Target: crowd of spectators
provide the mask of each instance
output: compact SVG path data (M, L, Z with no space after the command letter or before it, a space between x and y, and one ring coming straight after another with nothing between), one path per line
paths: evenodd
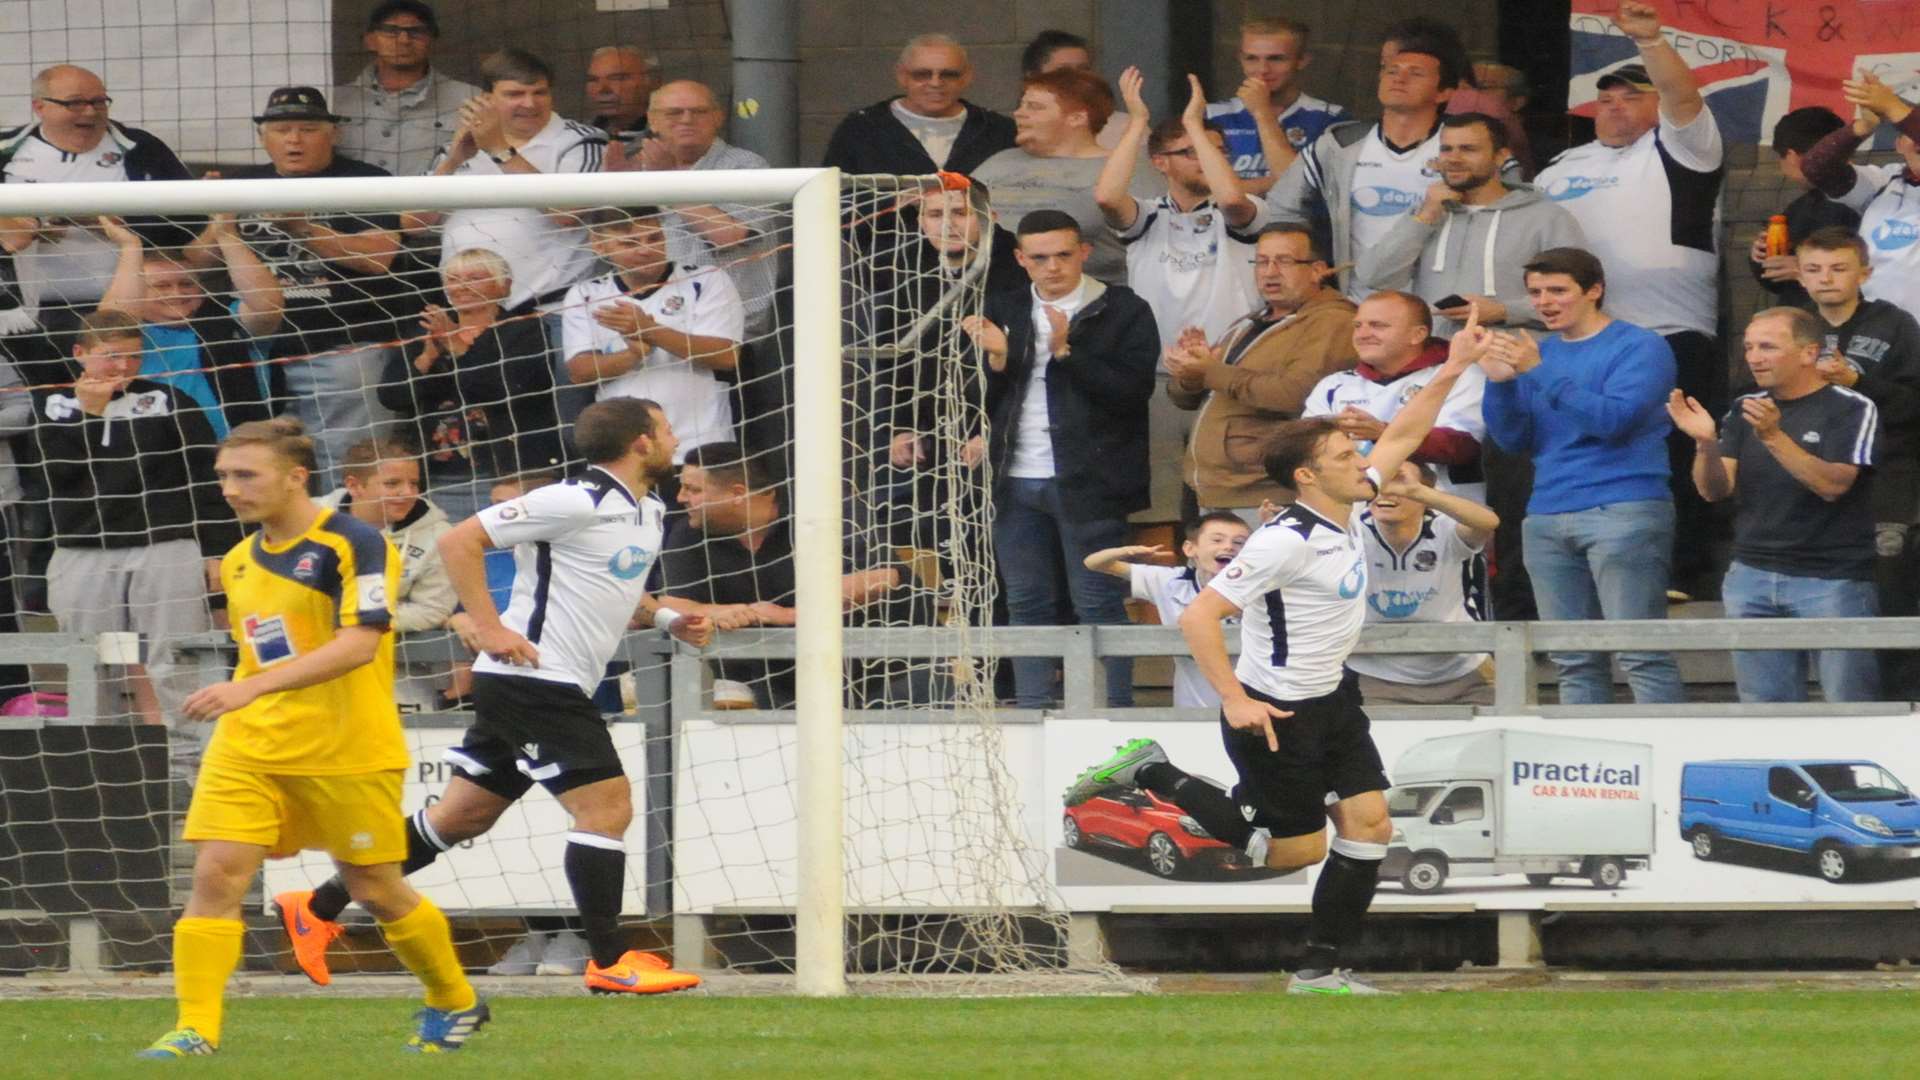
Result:
M1154 118L1137 68L1108 85L1086 39L1046 30L1025 50L1019 102L1008 116L964 97L975 76L965 45L942 33L908 40L893 67L900 94L847 115L829 139L824 162L850 173L950 177L896 202L900 228L855 239L890 246L848 324L880 337L924 323L953 281L984 265L988 299L956 335L980 419L941 451L925 365L875 366L851 427L864 529L843 567L846 608L929 622L931 606L899 599L939 579L913 552L945 545L949 466L990 468L991 539L1012 625L1126 622L1129 595L1175 614L1288 493L1265 473L1265 439L1284 420L1323 415L1365 442L1439 369L1448 339L1470 322L1495 331L1485 359L1457 384L1413 462L1384 486L1369 519L1370 620L1444 622L1536 611L1546 619L1661 619L1674 596L1724 594L1729 617L1915 614L1909 538L1920 506L1920 243L1908 194L1920 183L1920 114L1870 74L1846 83L1852 122L1817 107L1788 112L1772 137L1783 175L1805 190L1784 212L1790 244L1753 240L1753 274L1778 300L1743 330L1754 393L1730 400L1717 282L1726 151L1718 124L1650 4L1623 0L1612 19L1636 54L1599 75L1595 138L1536 166L1518 116L1529 91L1519 70L1473 62L1453 27L1418 17L1385 32L1374 102L1335 104L1304 93L1313 31L1293 19L1254 18L1240 28L1241 83L1215 102L1192 75L1179 113ZM719 629L791 625L793 587L781 433L805 418L780 417L782 225L777 208L713 205L214 215L193 219L0 219L1 631L19 608L50 612L64 630L147 634L150 660L123 673L136 712L157 720L180 693L163 645L220 619L206 564L239 535L210 472L211 447L236 423L289 411L316 433L327 504L385 529L402 555L401 630L463 629L432 544L438 531L567 470L572 419L596 397L659 401L682 443L657 594L711 613ZM420 0L385 0L367 19L365 71L342 87L275 89L255 117L265 161L226 178L465 176L767 168L764 158L724 141L725 102L629 43L593 49L581 74L590 122L554 111L555 68L519 47L486 56L471 86L436 68L437 14ZM112 120L109 89L93 71L62 64L34 77L31 124L0 134L0 180L19 182L185 179L190 173L160 139ZM1185 571L1140 564L1172 553L1132 543L1129 516L1149 505L1149 409L1157 395L1192 414L1179 476L1190 492ZM1486 701L1485 656L1358 658L1370 699ZM1815 666L1829 701L1912 694L1906 667L1830 651ZM791 665L730 660L715 671L718 705L776 707L791 703ZM1805 697L1806 662L1741 653L1735 671L1743 700ZM1615 680L1605 653L1554 654L1563 702L1610 702ZM1615 656L1638 703L1681 701L1680 670L1667 652ZM1055 664L1029 657L1011 664L1013 703L1041 709L1057 701ZM459 701L462 672L444 665L405 671L412 708ZM1854 166L1850 157L1885 122L1899 130L1900 165ZM875 699L926 701L942 691L874 669ZM1131 660L1111 660L1108 703L1131 704ZM1730 499L1732 569L1714 560Z

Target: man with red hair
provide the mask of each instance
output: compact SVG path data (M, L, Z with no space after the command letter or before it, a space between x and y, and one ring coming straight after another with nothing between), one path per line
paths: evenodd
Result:
M1036 210L1060 210L1072 216L1093 248L1085 272L1108 285L1126 283L1125 251L1118 237L1108 228L1093 193L1109 152L1095 140L1114 110L1114 95L1103 78L1083 70L1061 69L1027 77L1015 114L1016 145L987 159L971 174L992 189L994 209L1002 221L1017 222ZM1164 177L1138 169L1129 186L1130 193L1147 201L1165 192Z

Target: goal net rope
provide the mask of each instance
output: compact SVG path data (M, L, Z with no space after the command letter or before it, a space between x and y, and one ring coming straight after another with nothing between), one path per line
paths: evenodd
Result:
M639 947L674 945L680 965L760 973L792 971L804 932L804 787L821 760L795 721L810 638L795 634L796 593L839 594L852 647L834 681L846 712L838 771L846 969L911 989L949 985L953 976L1111 975L1106 965L1070 953L1042 842L1046 800L1011 763L1041 755L1040 726L998 723L988 637L995 593L982 379L960 321L981 312L992 228L986 201L960 178L843 177L835 239L838 285L823 289L792 195L810 172L41 186L0 206L1 424L18 433L6 512L9 587L32 629L139 637L97 670L100 715L79 726L55 721L58 670L0 665L16 719L0 730L0 974L59 965L69 919L97 924L110 968L164 967L168 930L190 883L180 827L207 728L184 721L179 702L227 673L226 616L211 599L208 566L243 536L211 470L216 442L236 424L269 416L298 416L317 442L315 497L387 531L403 563L396 692L413 755L404 809L426 806L454 775L441 754L464 734L470 653L432 540L455 522L576 470L572 419L597 396L659 401L679 440L674 476L659 486L672 518L648 591L711 611L721 631L701 654L637 627L599 692L635 795L625 905ZM566 814L537 786L485 836L457 846L413 881L475 935L463 954L472 967L563 971L579 959L562 859ZM795 492L819 460L839 463L839 566L799 566ZM249 903L251 965L290 967L270 898L326 879L324 855L273 861ZM796 404L796 374L809 363L807 327L838 326L838 424ZM349 908L336 971L390 965L369 919ZM512 559L489 557L489 586L504 607Z

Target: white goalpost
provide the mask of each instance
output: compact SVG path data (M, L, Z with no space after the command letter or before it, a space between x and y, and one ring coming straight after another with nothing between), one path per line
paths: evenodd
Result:
M988 252L979 243L941 268L911 209L930 192L956 191L983 223L988 209L978 193L935 177L843 177L832 168L740 171L437 178L332 178L0 186L0 219L33 219L50 229L17 265L79 233L115 237L97 218L196 223L229 213L270 232L282 215L406 222L459 211L535 211L578 226L557 231L577 255L607 258L582 222L603 209L656 207L677 266L701 213L721 205L757 229L754 249L715 247L688 274L729 279L749 313L745 344L777 359L757 373L735 372L731 391L741 453L778 462L791 541L792 652L729 652L725 635L703 655L632 675L620 745L634 784L636 808L627 911L711 919L699 940L724 970L791 972L798 994L847 994L850 970L914 976L895 985L911 990L945 985L921 976L1114 972L1067 946L1067 918L1052 891L1044 841L1047 800L1011 761L1040 755L1038 731L999 728L985 636L994 593L987 469L962 448L985 429L980 377L958 321L980 310ZM526 912L558 923L567 907L554 839L556 810L537 789L496 832L488 857L455 850L423 874L420 887L449 910L485 919ZM402 234L421 265L368 282L414 304L367 335L396 360L365 394L441 373L422 348L421 305L450 301L438 236ZM420 415L423 494L435 498L438 469L479 457L502 423L458 406L448 442ZM213 302L181 325L245 317L250 278L231 262L196 273ZM147 890L129 926L110 922L104 936L150 968L168 921ZM269 373L333 354L288 348L286 330L255 349L267 407L298 404ZM409 777L410 808L445 783L427 764L459 729L410 729L419 775ZM892 568L891 587L913 600L849 600L846 582L871 565ZM694 692L713 709L760 708L740 725L664 714L668 686L677 706ZM270 871L263 901L288 882L309 888L329 871L317 856ZM787 434L758 438L754 384L779 397ZM563 354L549 390L505 389L505 406L568 392ZM710 587L723 576L707 539L692 552ZM744 705L721 705L721 685L747 691ZM51 378L25 378L39 409ZM6 845L0 844L0 900L10 885ZM846 648L848 622L865 627L860 650ZM76 786L47 770L50 793ZM164 680L156 663L150 673L164 707ZM206 346L208 368L231 355ZM487 930L489 946L516 937ZM293 256L326 264L315 248Z

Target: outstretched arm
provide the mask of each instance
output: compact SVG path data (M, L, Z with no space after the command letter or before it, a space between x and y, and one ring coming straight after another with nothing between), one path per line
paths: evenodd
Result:
M1615 24L1637 47L1644 66L1658 94L1660 111L1676 127L1685 127L1698 117L1706 105L1696 79L1685 61L1664 37L1658 9L1653 4L1631 0L1623 0L1614 18Z
M1150 134L1150 115L1141 92L1144 78L1137 67L1130 67L1121 73L1118 83L1127 112L1127 124L1119 142L1108 156L1094 186L1094 198L1107 225L1117 230L1126 230L1133 226L1139 215L1139 207L1129 190L1135 163Z
M1401 465L1413 456L1432 428L1448 394L1464 371L1476 363L1487 349L1491 333L1479 325L1477 305L1450 344L1448 359L1429 383L1397 413L1376 442L1368 458L1369 465L1383 478L1393 477Z

